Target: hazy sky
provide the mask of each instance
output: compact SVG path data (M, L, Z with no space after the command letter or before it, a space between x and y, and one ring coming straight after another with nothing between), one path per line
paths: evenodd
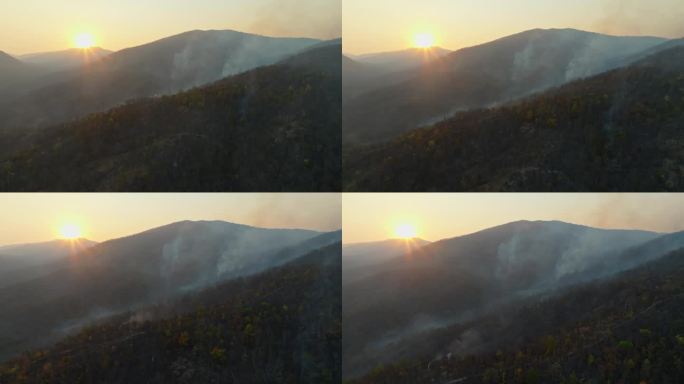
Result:
M302 228L327 231L341 229L341 198L339 194L164 194L0 194L0 245L53 240L58 237L60 227L66 223L75 223L83 229L83 237L98 241L125 236L170 223L185 220L221 220L257 226L285 228Z
M454 49L475 45L526 30L537 28L572 28L619 35L653 35L667 37L684 37L684 0L577 0L567 1L545 0L374 0L343 0L343 35L345 52L358 54L362 53L388 51L409 48L416 33L430 32L435 35L437 44L445 48Z
M506 194L343 194L343 242L350 243L382 240L393 237L395 227L403 224L416 225L418 237L433 241L471 233L483 229L518 220L559 220L573 223L605 228L642 229L663 232L684 231L684 194L529 194L510 193Z
M59 50L71 47L75 34L88 31L94 35L98 46L113 50L144 44L161 38L196 29L230 29L275 36L301 36L325 39L336 38L341 35L341 0L111 0L2 0L0 4L0 50L14 54Z

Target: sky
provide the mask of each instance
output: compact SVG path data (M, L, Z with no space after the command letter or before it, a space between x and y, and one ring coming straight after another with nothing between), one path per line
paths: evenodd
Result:
M82 237L97 241L101 241L130 235L163 225L185 220L220 220L256 226L274 228L299 228L326 231L341 229L341 198L339 194L290 194L286 193L270 194L183 194L163 193L159 194L0 194L0 245L16 244L47 241L59 238L60 229L67 224L77 225L82 231Z
M536 28L572 28L616 35L650 35L666 37L684 37L684 0L574 0L570 1L528 0L372 0L343 0L343 43L345 52L355 54L398 50L411 47L414 35L421 33L431 33L435 35L436 45L454 50L491 41L501 37Z
M416 236L432 241L464 235L495 226L519 220L557 220L601 228L649 230L659 232L671 232L684 230L684 194L630 194L626 193L612 194L562 194L558 193L540 194L507 193L499 194L439 194L435 193L419 194L343 194L343 240L345 244L383 240L396 237L395 229L407 225L416 227Z
M6 0L0 2L0 50L13 54L21 54L60 50L72 47L75 35L86 32L94 34L96 45L113 51L143 44L176 34L197 29L230 29L273 36L290 36L326 39L338 38L341 34L341 0L114 0Z

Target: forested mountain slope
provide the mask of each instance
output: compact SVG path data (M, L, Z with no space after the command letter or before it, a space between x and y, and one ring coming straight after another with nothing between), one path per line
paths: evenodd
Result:
M553 90L497 108L464 112L433 126L412 131L389 143L348 149L344 155L345 190L386 191L674 191L684 189L684 172L680 165L684 162L684 81L684 47L675 47L648 57L628 67L574 82Z
M416 338L421 341L424 332L475 319L485 313L516 302L520 299L553 292L568 286L585 283L609 276L661 256L667 251L684 247L684 237L639 231L608 230L575 225L561 222L519 221L491 228L471 234L435 242L379 264L368 267L362 278L351 280L345 275L343 324L344 330L343 350L345 375L352 376L365 372L379 363L395 361L407 352L400 347L404 341Z
M409 360L384 367L380 366L365 377L351 382L362 384L440 383L562 383L566 384L615 382L624 383L679 383L684 379L684 283L681 276L684 271L684 251L679 250L660 259L619 275L611 280L584 285L552 298L534 298L521 307L514 307L462 324L426 334L404 349L424 354L422 359Z
M91 115L78 121L0 141L0 190L13 191L324 191L339 190L341 168L340 151L341 45L335 44L308 51L275 65L256 69L212 84L175 95L136 101L110 111Z
M279 266L339 240L339 233L322 234L313 231L264 229L223 222L179 222L120 239L111 240L70 255L50 264L47 271L5 286L0 291L0 300L3 304L3 314L0 318L0 360L10 358L30 348L42 347L76 331L98 319L170 300L231 279L250 275Z
M48 349L34 351L0 366L0 382L7 383L238 383L340 383L340 273L341 247L338 243L311 253L288 264L251 277L228 282L176 301L111 318L94 325Z

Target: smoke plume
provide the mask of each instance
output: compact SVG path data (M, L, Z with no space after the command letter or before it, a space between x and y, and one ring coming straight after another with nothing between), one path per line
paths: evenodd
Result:
M280 36L292 36L313 37L323 39L332 39L340 37L342 32L341 21L342 16L341 5L341 0L273 0L266 3L258 13L252 27L265 35Z
M639 35L643 34L674 38L684 37L684 8L679 0L654 0L650 1L634 0L602 0L604 12L598 16L596 23L595 30L599 32L618 35Z

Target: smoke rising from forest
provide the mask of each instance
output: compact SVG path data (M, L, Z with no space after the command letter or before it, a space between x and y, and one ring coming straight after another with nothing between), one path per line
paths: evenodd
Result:
M260 11L255 14L253 29L268 35L304 36L325 39L333 39L341 36L342 28L341 0L273 0L265 4Z
M597 18L596 25L597 32L621 35L639 35L644 34L675 38L684 37L684 8L675 8L671 6L671 1L663 0L648 1L634 0L602 0L604 12Z

